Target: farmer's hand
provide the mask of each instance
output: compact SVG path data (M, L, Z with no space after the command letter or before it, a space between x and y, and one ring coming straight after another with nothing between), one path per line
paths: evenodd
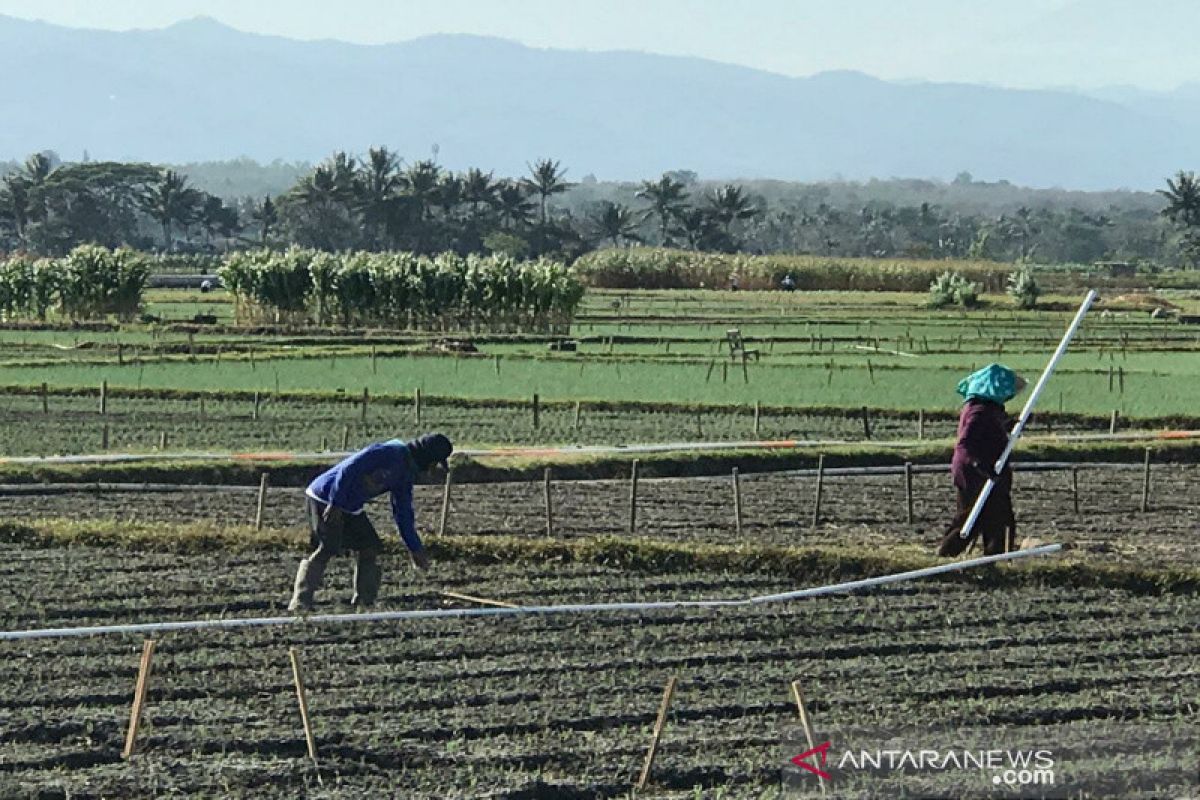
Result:
M324 509L322 513L322 519L329 523L333 515L337 513L337 509L331 504L327 504Z
M422 549L410 552L410 554L413 565L418 569L424 571L429 569L430 561L426 550L422 548Z
M978 461L974 461L970 464L975 470L985 477L995 482L999 482L999 476L990 465Z

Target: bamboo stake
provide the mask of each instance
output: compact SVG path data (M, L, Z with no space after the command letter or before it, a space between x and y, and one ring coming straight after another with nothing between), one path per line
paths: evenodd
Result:
M868 408L864 406L861 411L865 439L870 440L871 438L871 432L869 410Z
M422 418L422 393L420 387L414 390L413 406L414 412L414 420L416 425L420 425Z
M798 680L792 682L791 685L793 696L797 705L798 713L802 728L810 751L815 749L815 739L812 728L806 709L803 694ZM826 788L823 780L818 775L818 781L822 795L826 795Z
M100 393L100 409L99 413L103 415L107 414L107 381L105 380L101 382Z
M370 362L372 374L377 374L377 350L375 345L372 344L370 352Z
M1119 412L1115 408L1111 413L1110 419L1109 432L1110 435L1114 435L1117 431Z
M101 449L107 451L109 448L109 438L110 432L109 425L106 421L102 426L101 433Z
M162 430L164 431L160 431L159 442L159 451L162 452L167 449L168 439L168 435L166 430Z
M815 492L813 512L813 526L819 525L824 474L824 454L819 454L818 459L816 487Z
M906 461L904 465L904 469L906 496L907 520L908 524L913 524L914 520L913 474L913 466L912 462Z
M539 396L536 392L532 398L532 421L534 429L538 429L540 421L540 401Z
M292 646L289 650L289 654L300 713L305 736L308 754L314 765L318 765L318 761L315 742L311 725L306 694L298 651Z
M506 608L519 608L519 605L496 600L449 591L442 591L440 594L445 597L456 600L490 606Z
M450 506L452 479L452 469L448 469L445 476L441 511L439 520L438 535L440 537L445 535Z
M253 395L252 415L252 419L257 421L259 419L260 411L260 393L256 390Z
M639 461L636 459L632 461L631 469L629 507L629 535L636 535L637 521L637 493Z
M367 419L369 402L369 392L368 387L364 387L362 392L361 409L361 421L366 423Z
M260 479L255 518L255 530L261 530L263 526L266 497L269 481L269 473L264 472L260 474Z
M672 675L667 682L655 725L652 734L651 740L642 771L635 789L641 791L646 787L661 737L665 725L670 703L672 699L678 677Z
M349 449L350 426L347 424L343 426L341 445L341 449L344 451Z
M1080 513L1079 496L1079 468L1076 466L1072 466L1070 479L1074 513L1077 515Z
M754 405L753 420L753 433L756 437L760 435L761 405L759 401L755 401Z
M918 410L917 425L917 436L918 440L923 440L925 437L925 418L923 410Z
M126 759L130 758L135 752L137 735L147 694L152 662L152 658L155 647L155 641L151 639L145 639L143 645L143 650L141 656L131 712L130 722L122 757Z
M544 499L546 530L547 537L553 537L554 533L552 495L552 471L550 467L546 467L544 473Z
M732 481L735 521L735 531L740 540L743 531L742 518L742 511L740 487L739 471L737 467L732 467Z
M48 403L48 384L44 381L41 385L40 393L42 410L43 414L49 414Z
M575 431L579 431L581 423L581 401L576 401L574 408L573 427Z
M1144 461L1143 480L1141 500L1141 512L1146 514L1149 510L1150 482L1150 468L1151 452L1150 448L1145 448Z

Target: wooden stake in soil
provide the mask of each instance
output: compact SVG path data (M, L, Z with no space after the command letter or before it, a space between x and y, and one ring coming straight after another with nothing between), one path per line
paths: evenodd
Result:
M1150 482L1150 470L1151 450L1146 447L1144 455L1144 461L1143 480L1141 500L1141 512L1146 514L1149 510Z
M107 381L105 380L101 382L100 393L100 409L99 413L104 416L107 412Z
M42 410L43 414L49 414L48 403L48 383L42 382L40 390L40 394Z
M534 429L538 429L540 421L540 402L539 395L535 393L532 398L532 423Z
M422 393L420 387L414 390L413 408L414 412L414 420L416 425L420 425L422 418Z
M1072 466L1070 479L1074 513L1077 515L1080 513L1079 496L1079 468L1076 466Z
M263 472L260 476L260 481L256 507L255 524L255 530L261 530L263 526L265 505L267 492L269 481L269 473Z
M802 728L805 735L809 750L816 749L815 740L811 724L806 710L803 693L800 687L799 681L792 681L791 686L794 698L797 705L798 713ZM818 775L818 779L822 795L826 794L826 788L823 780Z
M1117 431L1119 412L1115 408L1111 413L1110 419L1109 432L1110 435L1114 435Z
M544 473L544 505L545 511L546 533L547 537L553 537L554 533L553 518L552 493L552 471L550 467L546 467Z
M367 420L369 401L369 391L367 387L364 387L362 392L361 409L361 413L360 417L361 421L365 423Z
M871 432L869 410L868 408L864 406L861 411L865 439L870 440L871 438Z
M159 441L159 451L163 452L167 449L168 439L168 433L164 430L160 432Z
M519 608L519 605L496 600L448 591L443 591L439 594L447 598L489 606L507 608Z
M630 491L629 508L629 535L636 535L637 523L637 493L639 461L636 458L631 465Z
M817 476L813 512L813 526L819 525L820 517L821 504L823 485L824 455L820 453L818 457Z
M256 390L253 394L252 419L256 421L259 419L260 409L260 393Z
M349 449L350 426L348 424L343 426L343 429L341 443L341 448L344 452Z
M370 362L372 374L377 374L377 355L376 346L372 344L370 352Z
M289 650L289 654L300 713L305 736L308 754L314 765L318 764L315 742L310 721L305 687L298 651L292 646Z
M913 524L914 520L913 476L913 467L912 462L905 461L904 469L906 497L907 519L908 524Z
M739 471L737 467L732 467L732 481L735 523L735 529L736 535L740 538L742 534L742 512L740 486Z
M755 401L754 405L753 422L753 433L757 438L760 434L761 406L759 401Z
M925 437L925 419L923 410L918 410L917 423L917 436L918 440L923 440Z
M642 771L636 786L637 791L644 790L648 782L653 763L665 724L671 700L672 700L677 680L674 675L669 678L665 688L663 698L652 734L651 740Z
M108 423L106 422L102 424L101 435L101 449L107 451L109 448L109 439L110 431Z
M155 646L155 641L147 638L144 642L136 683L129 726L122 757L128 759L134 754L136 747L136 739L147 694L153 654Z
M581 420L581 401L576 401L574 408L573 426L574 430L578 432L580 430Z

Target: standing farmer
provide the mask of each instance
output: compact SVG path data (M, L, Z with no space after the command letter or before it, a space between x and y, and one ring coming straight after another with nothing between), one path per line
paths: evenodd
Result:
M320 475L306 488L307 506L313 552L299 564L289 611L312 610L315 592L320 588L329 560L343 550L354 550L357 554L352 602L355 606L369 606L376 601L382 576L378 558L382 548L382 541L365 513L364 502L390 491L393 518L415 566L423 570L428 568L429 561L416 529L412 500L412 489L417 475L438 463L447 469L446 462L454 449L450 440L441 433L424 434L412 442L393 440L372 444L348 457Z
M999 364L990 364L963 379L956 389L965 399L960 416L957 441L952 458L951 470L957 497L956 513L945 533L938 550L940 556L954 556L962 553L976 536L982 536L985 555L1002 553L1011 548L1015 540L1016 526L1011 496L1012 470L1008 463L1000 475L995 474L994 466L1008 443L1008 434L1011 424L1003 405L1023 389L1026 383L1010 369ZM989 478L996 482L968 538L964 539L960 534L984 485Z

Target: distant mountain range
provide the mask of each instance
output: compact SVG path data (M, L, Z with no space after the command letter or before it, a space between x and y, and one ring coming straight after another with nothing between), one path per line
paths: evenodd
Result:
M74 29L0 16L0 72L8 77L0 98L0 161L51 148L64 157L180 163L237 157L315 161L337 148L357 152L385 143L410 160L432 156L451 169L479 166L506 176L525 172L527 163L543 156L560 159L573 179L589 173L604 179L649 179L668 169L690 169L707 178L850 179L902 176L947 179L964 170L980 179L1081 189L1156 188L1177 169L1200 167L1200 84L1161 94L1121 88L1086 93L1069 90L1026 91L967 84L887 82L854 72L828 72L801 79L700 59L627 52L587 52L535 49L506 40L447 34L382 46L295 40L240 32L203 17L162 29L121 32Z

